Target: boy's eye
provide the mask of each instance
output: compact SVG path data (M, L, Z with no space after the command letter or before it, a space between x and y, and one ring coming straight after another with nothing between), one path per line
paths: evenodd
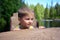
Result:
M29 19L31 18L26 18L26 20L33 20L33 18Z
M28 18L26 18L26 20L31 20Z
M33 18L30 19L33 20Z

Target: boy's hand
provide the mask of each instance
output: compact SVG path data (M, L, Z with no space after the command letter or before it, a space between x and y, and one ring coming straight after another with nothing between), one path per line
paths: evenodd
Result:
M44 29L46 27L42 26L39 26L39 29Z

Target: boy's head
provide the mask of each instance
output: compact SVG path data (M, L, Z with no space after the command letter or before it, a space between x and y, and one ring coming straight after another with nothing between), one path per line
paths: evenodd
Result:
M27 28L28 28L33 25L34 17L34 12L30 10L30 9L26 7L23 7L19 9L18 14L18 18L22 27Z

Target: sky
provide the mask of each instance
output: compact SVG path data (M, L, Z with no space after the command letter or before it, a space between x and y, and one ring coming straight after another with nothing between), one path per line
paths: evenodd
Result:
M51 2L52 0L25 0L24 2L29 5L31 4L36 5L37 3L42 4L45 8L48 3L48 7L51 6ZM53 7L57 2L60 4L60 0L53 0Z

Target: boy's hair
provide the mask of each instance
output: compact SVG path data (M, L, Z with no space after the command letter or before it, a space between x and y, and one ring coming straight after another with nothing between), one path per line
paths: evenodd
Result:
M23 7L19 9L18 12L18 17L22 18L23 17L32 13L35 13L27 7Z

